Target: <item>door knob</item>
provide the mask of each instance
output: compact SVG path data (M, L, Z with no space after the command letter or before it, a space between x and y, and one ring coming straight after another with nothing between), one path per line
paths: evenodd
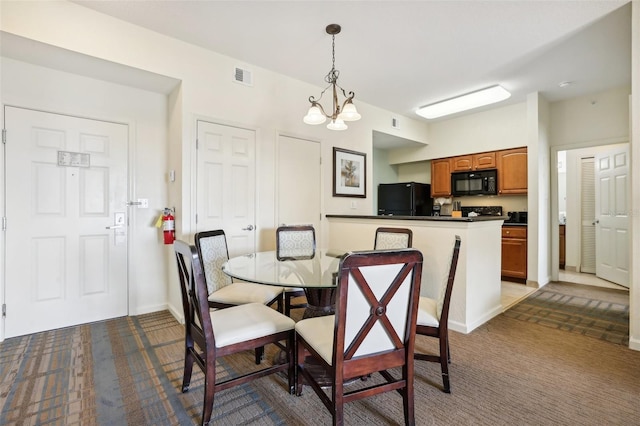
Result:
M599 223L599 220L594 220L596 221L592 222L592 225L595 225Z
M242 230L252 231L254 229L253 225L249 224L251 225L249 225L245 228L242 228Z
M122 228L122 225L120 224L115 224L117 225L113 225L105 227L105 229L113 229Z

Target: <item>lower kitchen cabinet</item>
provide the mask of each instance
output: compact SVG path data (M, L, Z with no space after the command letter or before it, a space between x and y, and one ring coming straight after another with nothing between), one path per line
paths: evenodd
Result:
M527 273L527 226L502 226L502 240L501 271L502 279L508 281L513 281L526 283Z

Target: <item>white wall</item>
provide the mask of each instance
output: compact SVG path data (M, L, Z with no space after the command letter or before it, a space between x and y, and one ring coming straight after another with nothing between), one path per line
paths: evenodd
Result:
M527 130L527 114L526 103L511 105L447 120L429 123L428 145L423 147L392 150L389 156L391 164L421 161L458 155L526 146L527 142L526 134Z
M631 87L622 87L598 93L565 101L555 102L550 105L550 112L552 119L550 125L550 140L551 146L560 146L590 141L602 141L621 138L628 140L629 134L629 95L631 91Z
M161 183L169 194L166 202L177 208L177 225L178 237L190 239L194 228L194 184L195 123L197 118L208 118L220 123L255 129L257 133L257 210L259 214L256 225L262 229L275 227L275 138L279 132L322 141L322 180L324 214L370 214L373 208L372 151L372 131L375 130L410 140L426 142L427 124L404 116L402 130L391 128L392 118L399 115L354 100L363 118L350 124L347 132L332 132L321 126L308 126L301 121L308 107L307 97L319 93L323 88L304 83L159 34L98 13L70 2L2 2L1 28L4 32L107 61L173 78L182 82L169 98L168 126L169 130L168 165L163 163L160 174L174 168L177 173L177 181L169 186L164 179L154 180L152 184ZM358 200L357 209L351 209L351 198L332 197L332 149L335 145L367 154L367 199ZM248 87L232 82L234 66L248 67L253 73L254 87ZM180 310L180 296L169 288L168 304ZM323 232L318 237L320 246L327 238L326 223L321 225ZM174 275L170 271L164 280L171 280ZM262 248L262 242L258 240L258 249ZM140 245L143 252L148 248Z
M165 252L172 247L162 245L160 232L153 225L162 208L167 205L165 174L167 163L167 96L45 68L6 58L1 58L1 104L68 114L86 118L108 120L127 124L129 128L129 151L131 160L130 173L134 173L135 188L129 199L149 198L149 209L129 208L130 229L129 242L130 275L129 312L133 315L164 309L166 305Z

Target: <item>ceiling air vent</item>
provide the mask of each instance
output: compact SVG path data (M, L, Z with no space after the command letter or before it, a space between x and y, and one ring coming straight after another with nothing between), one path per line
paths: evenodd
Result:
M235 67L234 77L234 81L241 84L248 86L252 86L253 85L252 76L252 72L246 69L244 69L239 67Z

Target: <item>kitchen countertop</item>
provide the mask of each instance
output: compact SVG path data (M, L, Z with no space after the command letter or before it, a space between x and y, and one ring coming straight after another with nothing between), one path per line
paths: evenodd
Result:
M507 222L503 223L503 226L522 226L526 227L527 225L527 223L518 223Z
M367 219L396 220L430 221L445 222L479 222L484 221L507 220L509 216L488 216L466 217L436 216L407 216L385 215L338 215L326 214L327 219L328 218ZM518 223L513 225L519 225Z

